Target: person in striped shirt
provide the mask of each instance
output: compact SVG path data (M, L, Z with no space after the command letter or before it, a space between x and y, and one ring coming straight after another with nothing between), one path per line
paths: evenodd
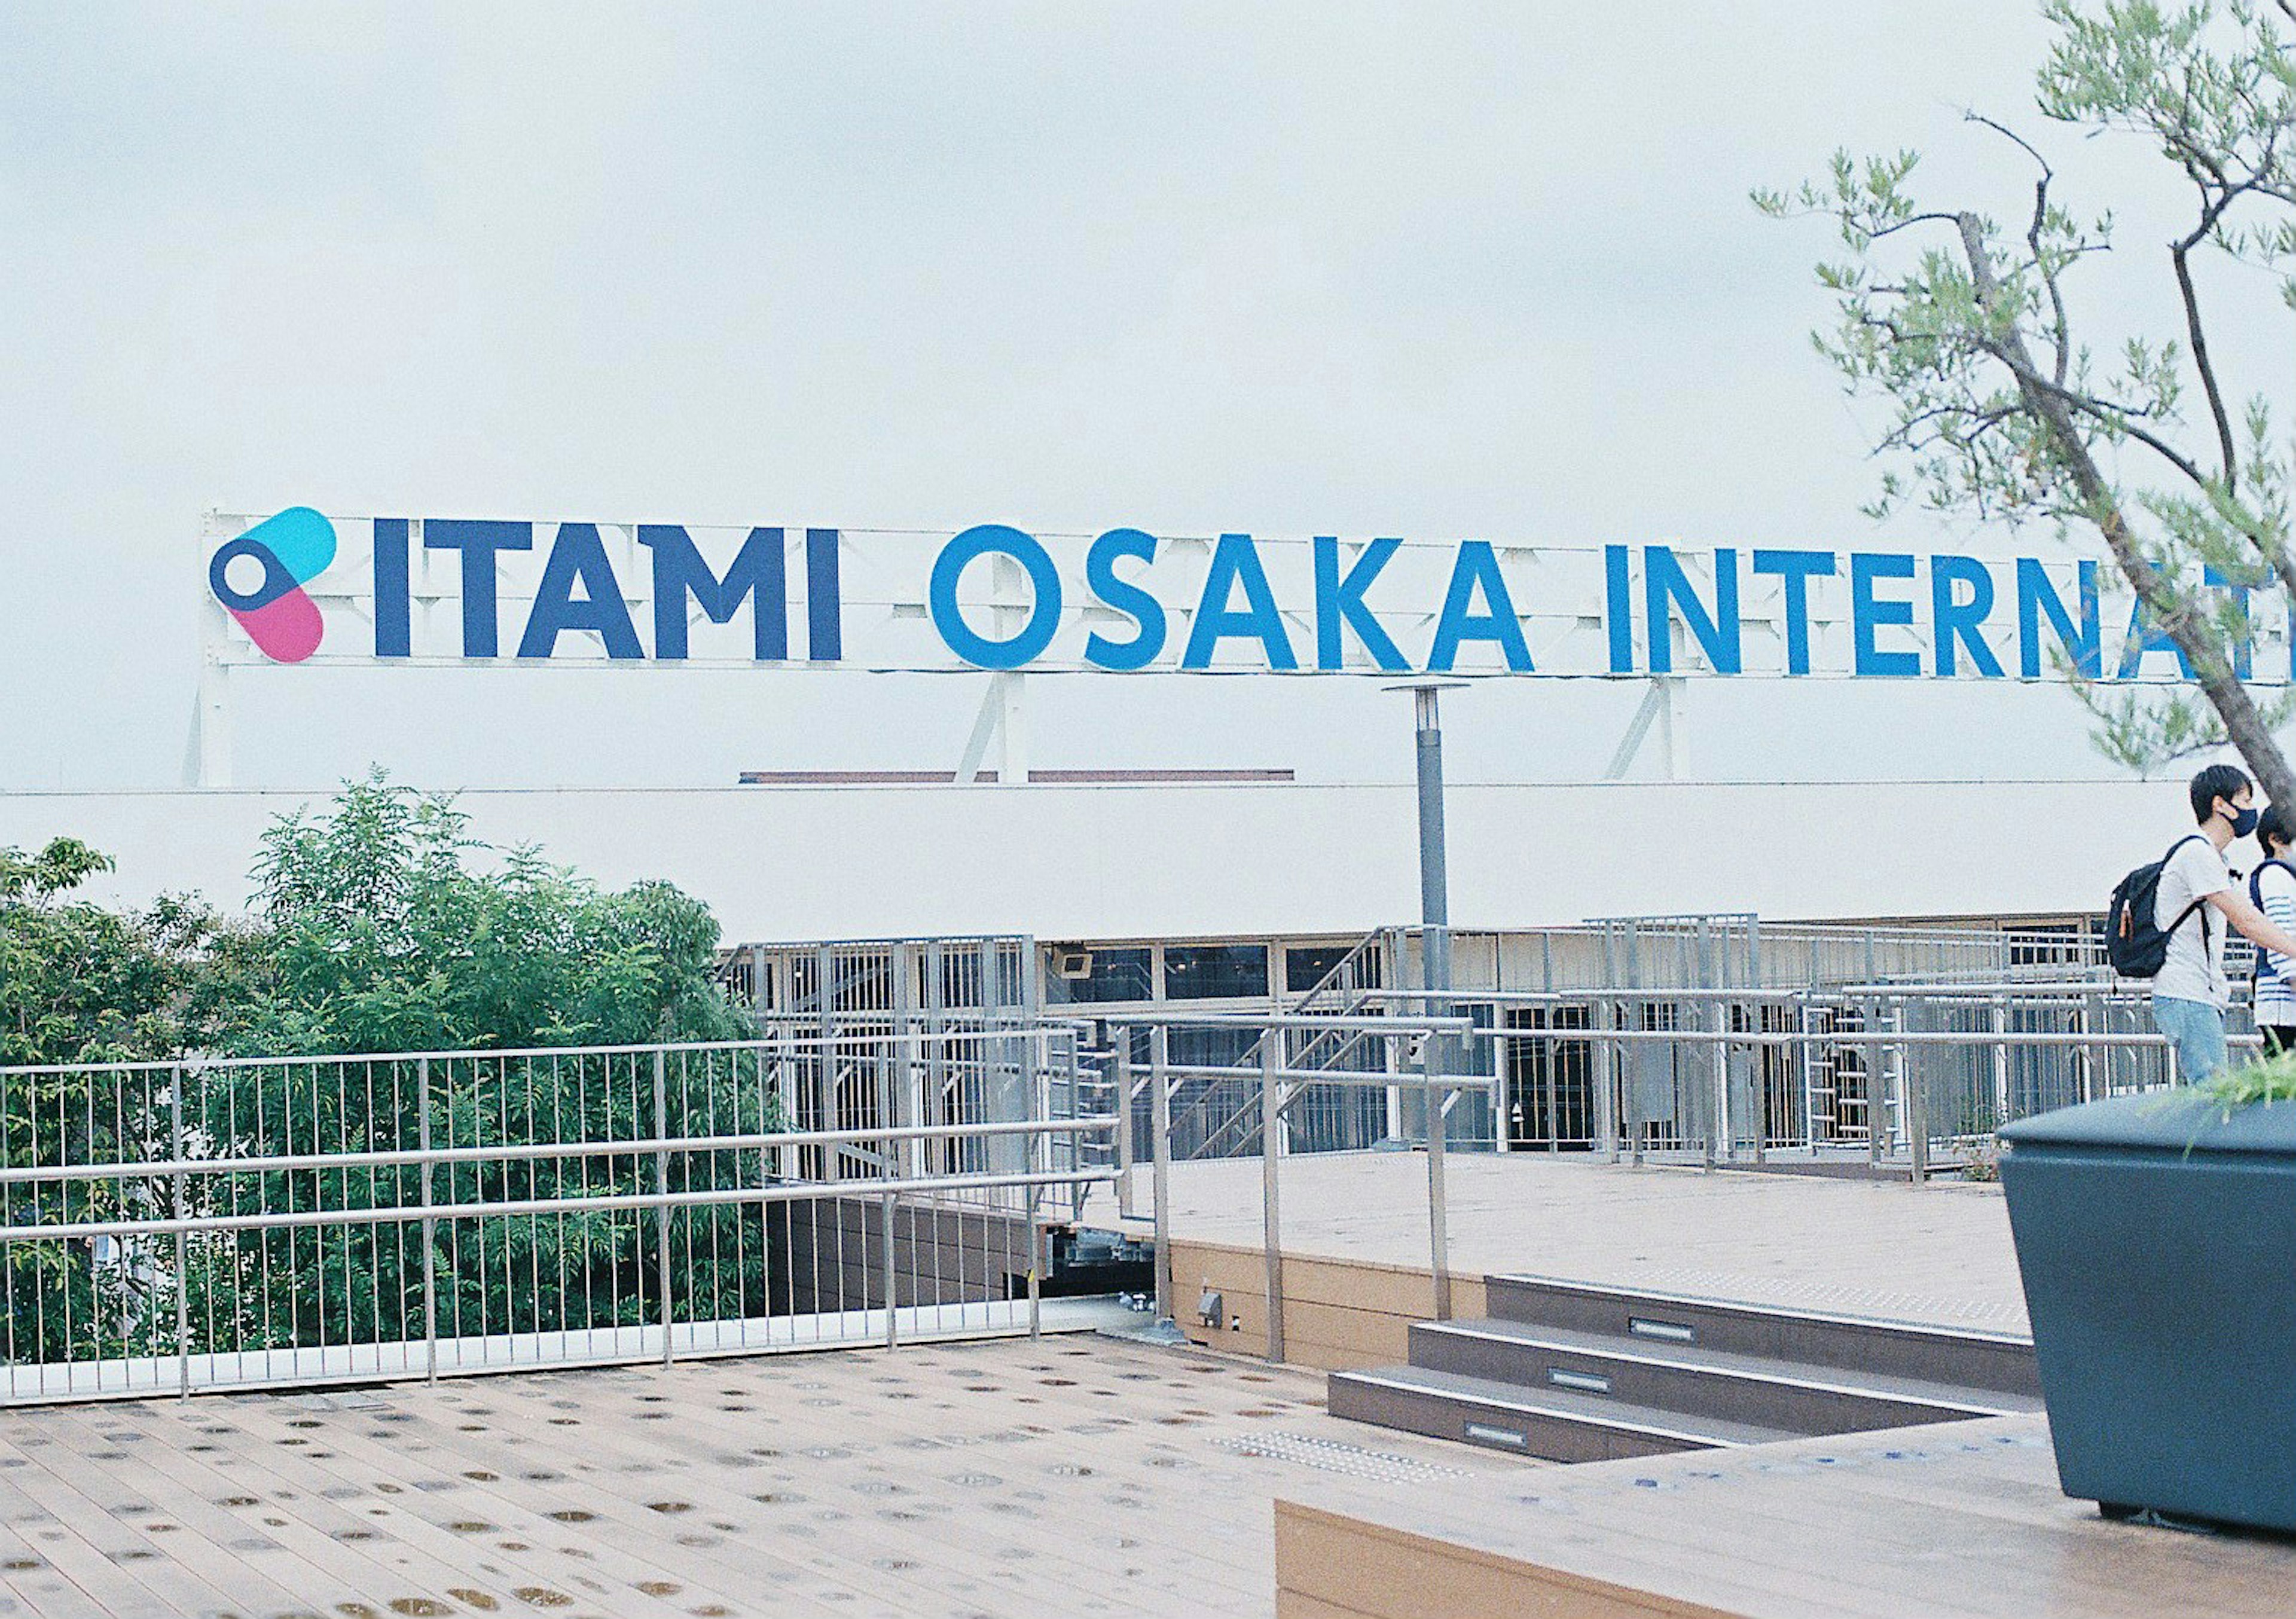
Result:
M2250 875L2251 900L2282 930L2296 931L2296 810L2275 804L2261 813L2255 835L2265 858ZM2296 1050L2296 959L2259 945L2254 1001L2255 1018L2269 1055Z

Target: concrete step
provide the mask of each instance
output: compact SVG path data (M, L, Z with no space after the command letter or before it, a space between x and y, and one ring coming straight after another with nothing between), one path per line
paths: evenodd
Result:
M1603 1287L1530 1276L1490 1277L1487 1283L1487 1308L1492 1319L1637 1343L1657 1349L1698 1349L1807 1368L1833 1368L1856 1374L1854 1379L1899 1378L1954 1388L2039 1399L2039 1379L2030 1337L2012 1334L1882 1320L1836 1312L1718 1301L1656 1291Z
M1675 1412L1808 1435L1868 1430L2038 1411L2038 1397L1970 1390L1925 1380L1819 1367L1708 1348L1540 1327L1507 1320L1415 1323L1410 1329L1411 1366L1505 1384L1541 1394L1557 1390L1611 1400L1631 1407Z
M1610 1460L1708 1448L1744 1446L1797 1437L1790 1432L1755 1425L1698 1418L1554 1387L1537 1389L1445 1371L1406 1366L1331 1374L1328 1383L1329 1410L1335 1416L1404 1431L1564 1462Z

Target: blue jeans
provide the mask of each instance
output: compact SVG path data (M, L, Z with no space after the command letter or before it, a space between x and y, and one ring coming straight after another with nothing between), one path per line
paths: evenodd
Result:
M2178 1076L2185 1083L2203 1083L2219 1075L2228 1066L2224 1013L2214 1006L2183 999L2155 994L2151 1002L2155 1028L2169 1039L2176 1053Z

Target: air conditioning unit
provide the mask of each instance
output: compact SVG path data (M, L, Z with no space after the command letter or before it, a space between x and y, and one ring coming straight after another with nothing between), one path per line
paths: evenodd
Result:
M1054 975L1065 980L1081 980L1090 977L1093 958L1088 951L1062 951L1054 953Z

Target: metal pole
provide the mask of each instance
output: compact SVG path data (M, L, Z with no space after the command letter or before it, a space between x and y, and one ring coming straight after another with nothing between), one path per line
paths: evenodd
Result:
M1809 1157L1814 1161L1817 1157L1818 1148L1816 1094L1816 1050L1809 1038L1813 1031L1812 1006L1806 990L1798 1003L1798 1023L1802 1040L1796 1049L1801 1081L1801 1127ZM1835 1088L1837 1119L1839 1089L1838 1081Z
M1640 1059L1633 1054L1634 1049L1620 1041L1621 1066L1625 1072L1622 1086L1628 1144L1628 1162L1636 1168L1644 1166L1645 1133L1642 1110ZM1636 1001L1632 1003L1634 1030L1638 1032L1652 1021L1644 1002ZM1628 1003L1621 1002L1620 1008L1622 1019L1628 1010Z
M1702 1167L1710 1172L1718 1161L1727 1162L1731 1156L1732 1142L1727 1093L1726 1010L1717 1001L1705 1007L1703 1019L1713 1040L1709 1116Z
M1905 1108L1911 1159L1911 1181L1915 1187L1923 1184L1928 1177L1929 1132L1922 1067L1913 1061L1908 1050L1904 1082Z
M923 1122L914 1103L916 1080L913 991L916 952L914 944L903 940L888 947L888 969L891 981L893 1021L898 1038L891 1050L882 1124L913 1124ZM924 1164L922 1142L913 1142L899 1149L899 1173L914 1176L922 1171ZM894 1154L887 1152L888 1172L893 1171Z
M1423 923L1423 986L1431 991L1447 990L1452 985L1439 701L1440 685L1412 687L1414 703L1417 803ZM1439 1013L1444 1006L1431 996L1428 1010Z
M894 1195L889 1192L882 1198L882 1238L883 1246L882 1286L886 1313L885 1345L888 1349L897 1348L898 1341L896 1301L896 1217Z
M1766 1165L1769 1122L1769 1105L1772 1095L1773 1066L1770 1050L1749 1046L1745 1060L1750 1077L1751 1161L1758 1166ZM1751 1001L1746 1007L1750 1031L1767 1034L1768 1003Z
M1716 1003L1709 1002L1692 1010L1693 1026L1718 1035L1713 1052L1718 1069L1708 1083L1703 1121L1702 1165L1706 1172L1715 1169L1718 1157L1718 1139L1726 1126L1722 1116L1721 1079L1718 1066L1721 1058ZM1696 958L1696 985L1702 990L1720 987L1720 976L1715 970L1713 945L1708 918L1701 917L1696 921L1693 944ZM1687 1100L1695 1105L1698 1090L1693 1086ZM1680 1065L1680 1052L1677 1047L1677 1071Z
M1115 1094L1116 1131L1115 1149L1119 1177L1118 1182L1118 1207L1119 1218L1133 1218L1135 1200L1133 1171L1135 1161L1132 1096L1131 1029L1119 1026L1110 1035L1116 1042L1112 1066Z
M1156 1316L1159 1322L1174 1320L1169 1184L1171 1138L1170 1097L1168 1085L1168 1027L1160 1024L1150 1028L1152 1182L1155 1262Z
M1887 1136L1888 1087L1886 1078L1887 1049L1882 1026L1882 1004L1877 997L1867 1002L1866 1031L1868 1057L1866 1119L1869 1139L1869 1165L1877 1173L1882 1163Z
M1024 1200L1029 1229L1029 1264L1027 1278L1029 1337L1041 1337L1042 1271L1046 1269L1046 1233L1039 1216L1039 1204L1043 1188L1041 1182L1032 1182L1027 1189ZM1021 1148L1037 1173L1050 1173L1054 1139L1050 1134L1039 1134L1024 1141ZM1077 1113L1072 1088L1070 1114ZM1079 1144L1072 1138L1069 1144L1072 1149ZM1046 1113L1050 1110L1047 1093Z
M1604 1161L1616 1165L1620 1156L1617 1100L1624 1047L1618 1041L1589 1044L1590 1081L1594 1088L1597 1132ZM1620 1025L1621 1011L1615 1001L1606 997L1596 1002L1600 1022L1590 1019L1597 1029L1616 1029Z
M1995 1051L1992 1080L1992 1124L1996 1129L2009 1120L2010 1075L2010 1058L2006 1037L2008 1020L2007 997L2004 995L1994 997L1991 1010L1992 1028L1999 1041Z
M2084 1103L2096 1100L2098 1092L2096 1083L2097 1062L2085 1051L2076 1051L2074 1059L2080 1083L2080 1100ZM2084 996L2075 1010L2073 1017L2073 1033L2083 1034L2089 1033L2092 1007L2101 1008L2098 996ZM2104 1093L2111 1094L2112 1053L2109 1048L2103 1054L2105 1075Z
M1434 1074L1423 1065L1423 1089L1428 1117L1428 1171L1431 1255L1434 1316L1437 1321L1447 1321L1452 1317L1451 1284L1447 1251L1447 1209L1446 1179L1444 1096L1433 1084ZM1431 1037L1427 1047L1431 1052L1435 1043Z
M1279 1364L1284 1358L1283 1259L1280 1245L1279 1173L1282 1124L1280 1080L1283 1032L1272 1026L1264 1033L1260 1044L1263 1188L1263 1236L1267 1322L1267 1359Z
M1041 1337L1041 1289L1045 1242L1047 1233L1039 1223L1037 1212L1037 1188L1031 1186L1029 1194L1029 1263L1027 1277L1029 1316L1029 1335L1032 1339Z

